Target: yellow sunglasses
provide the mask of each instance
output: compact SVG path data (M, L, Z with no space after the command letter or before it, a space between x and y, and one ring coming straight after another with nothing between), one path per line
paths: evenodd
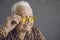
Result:
M27 19L31 22L37 21L35 20L38 18L34 17L29 17L31 18L22 17L24 18L20 18L20 20L23 24L24 23L28 20Z

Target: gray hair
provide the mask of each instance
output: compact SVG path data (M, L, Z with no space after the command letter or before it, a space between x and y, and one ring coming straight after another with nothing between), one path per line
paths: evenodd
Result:
M25 7L23 6L28 7L31 9L31 13L33 13L32 9L28 2L26 1L20 1L16 3L12 6L11 10L11 14L12 14L16 13L16 9L18 6L22 6Z

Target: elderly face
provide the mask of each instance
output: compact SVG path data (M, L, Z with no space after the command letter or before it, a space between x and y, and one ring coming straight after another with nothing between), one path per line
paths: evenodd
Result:
M20 20L21 18L20 23L17 28L21 31L27 31L31 30L32 27L34 22L29 19L33 17L32 12L32 10L28 7L19 7L21 6L17 7L16 12L18 13L15 13L21 17Z

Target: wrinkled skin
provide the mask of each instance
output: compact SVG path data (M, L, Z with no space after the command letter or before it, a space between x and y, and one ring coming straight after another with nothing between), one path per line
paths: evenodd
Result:
M20 16L22 19L24 17L29 18L33 16L31 12L31 9L28 7L20 7L18 6L16 11L17 13L16 14ZM18 29L21 31L27 31L31 30L32 27L34 22L30 22L29 19L24 23L23 24L20 20L20 23L17 28Z

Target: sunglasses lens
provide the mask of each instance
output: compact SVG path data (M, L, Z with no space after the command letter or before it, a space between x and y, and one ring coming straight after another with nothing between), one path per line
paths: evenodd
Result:
M31 18L29 18L30 23L31 22L34 22L34 20L32 16Z
M33 17L34 21L38 20L37 19L37 17Z
M32 17L28 19L31 21L29 22L32 22L36 21L37 18L36 17Z
M26 19L27 18L22 18L21 21L23 23L25 23Z

